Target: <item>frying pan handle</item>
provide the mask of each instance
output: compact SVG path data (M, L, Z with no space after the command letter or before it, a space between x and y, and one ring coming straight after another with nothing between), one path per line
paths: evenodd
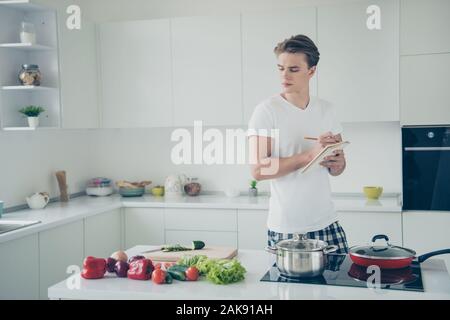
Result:
M421 263L428 259L429 258L438 255L444 254L448 254L450 253L450 249L444 249L442 250L435 251L419 256L418 258L418 262Z
M387 242L389 242L389 240L388 236L381 234L377 235L376 235L372 238L372 242L373 244L376 240L383 239Z

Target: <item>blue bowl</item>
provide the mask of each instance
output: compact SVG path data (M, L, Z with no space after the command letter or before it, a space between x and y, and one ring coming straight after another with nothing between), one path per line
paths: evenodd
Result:
M128 188L120 187L119 190L119 194L124 197L138 197L144 195L145 191L145 187L137 188Z

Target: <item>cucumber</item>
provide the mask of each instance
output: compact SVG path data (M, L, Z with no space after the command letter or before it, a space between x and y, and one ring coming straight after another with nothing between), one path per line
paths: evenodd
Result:
M167 271L177 271L182 272L184 273L188 268L187 266L179 265L174 265L170 267L169 267Z
M205 243L203 241L195 240L197 241L192 241L192 250L199 250L204 248L205 247Z
M173 278L170 274L170 273L167 272L165 278L165 283L167 284L171 284L173 282Z
M185 273L181 271L177 270L170 270L169 268L168 273L169 275L175 279L181 281L185 281L186 279Z

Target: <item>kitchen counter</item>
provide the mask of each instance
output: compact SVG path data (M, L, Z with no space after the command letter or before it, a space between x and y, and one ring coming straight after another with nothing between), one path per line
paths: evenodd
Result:
M123 198L117 194L106 197L96 197L84 196L72 199L67 203L56 202L48 205L45 209L37 210L23 210L3 215L2 220L26 221L39 220L40 224L17 230L0 235L0 243L18 238L69 223L104 212L124 207L173 208L200 208L268 210L269 206L269 196L263 196L254 197L242 196L231 198L221 195L203 195L196 197L178 197L174 198L164 197L155 197L151 195L135 198ZM398 195L386 196L377 201L367 201L362 195L340 194L334 194L333 198L337 211L378 212L401 212L401 206Z
M215 285L203 279L196 282L181 282L174 280L173 284L167 285L157 285L149 281L137 281L124 278L118 278L112 274L103 279L95 280L85 280L78 274L74 274L67 279L49 288L48 293L50 299L131 299L212 300L226 300L230 299L243 300L315 299L450 299L450 278L443 261L438 259L431 259L426 261L421 265L425 292L412 292L393 290L377 290L365 288L357 288L307 284L262 282L260 280L273 263L273 256L263 251L245 250L240 250L238 258L247 270L245 281L229 285ZM127 255L131 256L156 247L148 246L138 246L127 251ZM78 287L73 290L73 286L79 283Z

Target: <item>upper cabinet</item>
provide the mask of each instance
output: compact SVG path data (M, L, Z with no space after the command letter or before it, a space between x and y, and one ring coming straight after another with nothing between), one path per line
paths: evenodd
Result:
M399 5L398 1L387 0L379 1L322 6L318 7L318 46L321 56L318 68L318 92L320 97L335 104L337 114L341 121L348 122L381 121L399 121L399 25ZM380 22L380 29L369 29L366 21L372 22L372 16Z
M169 20L156 20L123 22L100 24L99 29L99 61L101 69L100 79L102 126L106 128L157 127L167 127L173 124L172 99L172 78L170 36ZM190 45L181 49L181 53L189 55ZM197 81L192 81L197 85Z
M401 125L443 125L450 124L450 110L449 106L450 96L450 91L448 88L450 81L450 53L445 54L425 55L401 56Z
M195 120L202 120L204 125L238 125L242 123L242 73L240 16L209 16L207 17L197 17L177 18L171 20L173 75L174 121L175 126L193 126Z
M256 105L263 100L282 91L277 65L277 60L273 51L276 45L285 39L298 34L304 34L311 38L313 41L317 41L316 18L316 8L312 7L299 7L294 10L278 11L267 13L242 14L242 48L243 70L243 93L244 125L248 122ZM313 77L312 84L310 90L313 95L317 95L317 77Z
M70 30L66 26L65 20L67 16L66 11L58 12L59 28L60 50L61 82L62 124L63 128L99 128L98 91L98 82L96 40L96 25L82 18L81 29Z
M401 15L400 19L401 23L400 29L401 31L401 54L405 55L435 53L450 52L450 39L448 32L450 29L450 1L446 0L401 0Z

